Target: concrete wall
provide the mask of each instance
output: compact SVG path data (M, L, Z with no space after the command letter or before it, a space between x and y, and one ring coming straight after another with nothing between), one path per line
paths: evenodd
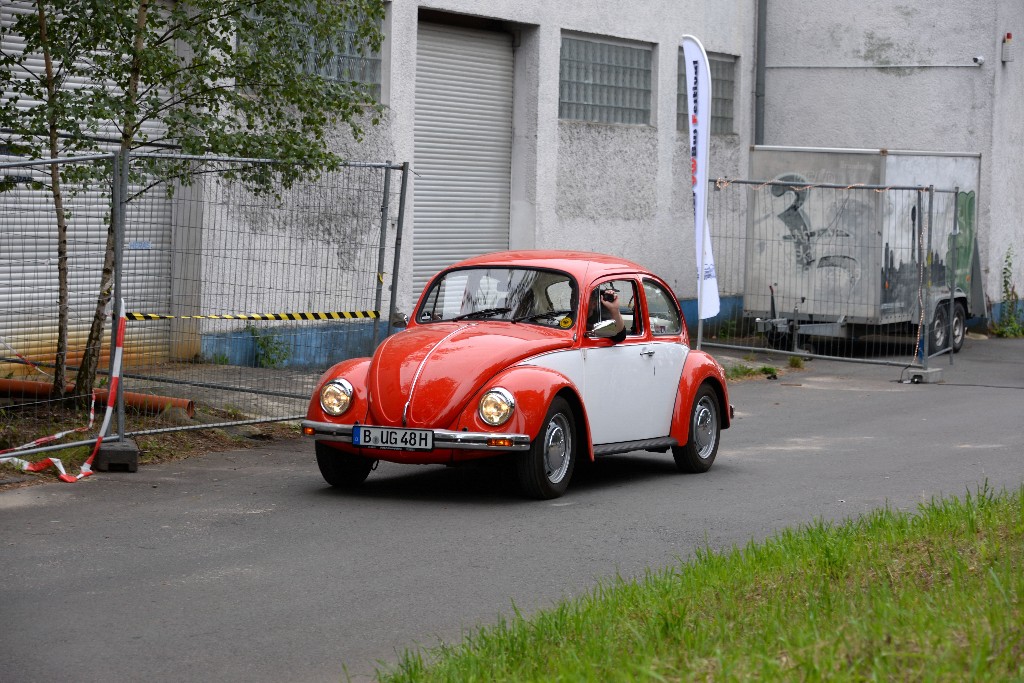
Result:
M688 32L700 38L708 51L738 55L734 136L713 136L711 170L714 175L744 176L751 129L755 19L753 2L710 3L693 0L651 0L627 5L614 0L582 0L572 3L531 0L397 0L389 3L383 61L384 80L382 97L388 109L384 125L368 131L366 139L357 146L343 134L336 143L353 158L412 162L415 171L414 144L416 41L421 9L431 20L513 32L516 36L514 76L512 191L510 241L511 248L578 248L619 254L649 267L668 279L680 297L696 296L696 276L687 133L676 133L676 67L679 39ZM655 79L650 126L606 125L558 120L559 62L562 31L652 44L654 49ZM411 292L413 190L407 208L399 307L408 313L418 292Z
M1024 283L1024 194L1018 190L1024 178L1024 136L1021 123L1024 106L1024 56L1004 65L998 56L1004 34L1013 33L1019 50L1024 41L1024 4L1017 0L981 0L977 3L912 1L895 4L881 0L842 1L824 4L787 0L771 0L767 16L766 57L765 144L776 145L897 149L981 153L982 165L978 210L979 242L986 295L993 303L1001 300L999 274L1007 247L1012 246L1018 255L1016 266L1017 283ZM976 64L973 57L984 56L984 64Z
M998 3L995 14L994 30L987 35L988 41L980 50L986 55L991 55L985 66L992 71L994 83L993 92L991 170L990 188L992 200L988 207L992 236L983 266L988 269L993 301L1000 300L999 276L1007 249L1012 247L1014 253L1015 279L1018 292L1024 291L1024 194L1021 190L1024 185L1024 2L1012 0ZM999 58L1005 32L1012 32L1015 61L1002 63Z

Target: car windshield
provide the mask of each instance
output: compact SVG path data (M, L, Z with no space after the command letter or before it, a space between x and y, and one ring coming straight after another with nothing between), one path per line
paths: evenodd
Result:
M538 269L495 267L481 267L449 271L433 283L417 316L417 321L421 323L458 320L501 320L516 323L522 322L566 329L572 326L578 301L576 284L569 275L557 271Z

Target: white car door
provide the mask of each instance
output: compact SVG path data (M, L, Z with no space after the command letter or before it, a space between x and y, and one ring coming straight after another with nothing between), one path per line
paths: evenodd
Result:
M617 280L613 284L623 300L627 335L619 344L603 338L588 338L581 349L553 352L524 363L555 369L569 377L581 393L587 413L593 444L598 445L667 437L670 431L672 414L688 349L680 340L681 318L671 294L655 283L643 282L648 299L659 301L658 316L653 327L647 315L634 324L632 314L640 309L635 283L629 280Z
M584 354L585 376L584 399L590 423L594 445L663 437L669 434L672 415L687 348L681 344L661 342L647 343L624 343L610 347L587 349Z
M610 286L619 292L627 334L620 343L609 345L607 341L596 339L583 348L584 379L582 390L590 424L592 438L595 445L664 437L669 435L671 418L686 353L685 346L666 340L662 341L648 334L649 322L643 314L637 284L631 280L616 280L599 284L597 290Z

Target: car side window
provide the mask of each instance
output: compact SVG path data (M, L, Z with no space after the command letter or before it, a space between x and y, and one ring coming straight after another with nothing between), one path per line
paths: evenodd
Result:
M597 337L621 338L643 334L643 325L637 310L637 292L635 283L630 280L609 280L600 283L592 289L588 298L587 321L587 333ZM602 297L617 297L617 309L623 323L623 334L618 331L618 324L614 314L601 301Z
M650 328L654 336L665 335L679 335L682 330L682 320L674 295L659 284L650 280L644 280L643 284L646 297Z

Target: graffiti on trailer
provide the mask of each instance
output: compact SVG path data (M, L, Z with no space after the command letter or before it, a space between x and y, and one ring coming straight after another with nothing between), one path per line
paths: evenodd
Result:
M919 273L918 261L914 258L915 244L918 233L918 223L917 206L910 207L910 234L913 240L910 244L910 261L905 261L901 258L899 263L896 262L897 250L887 241L884 246L883 263L881 277L881 310L887 314L909 312L915 302L919 279L924 277L923 272Z
M945 249L941 252L933 247L927 251L923 270L915 257L916 249L910 252L910 259L896 262L897 252L889 243L885 243L884 259L881 275L883 311L892 312L909 309L913 303L920 283L927 287L938 285L948 285L950 272L955 276L955 286L965 292L970 292L972 258L975 241L975 191L959 193L956 200L957 233L950 232L945 235ZM926 222L919 223L916 207L911 207L909 213L910 217L911 235L923 238L919 230L929 231ZM937 214L945 214L944 198L940 198Z
M831 217L828 225L816 229L807 213L806 206L811 190L809 181L802 175L795 173L785 173L773 179L788 185L773 185L771 191L774 196L780 198L790 192L794 198L778 216L789 232L782 239L793 244L796 263L805 271L815 270L814 279L818 296L835 302L847 300L861 277L861 264L854 251L854 240L849 231L835 227L839 224L861 225L864 216L870 213L870 207L851 200L849 196L831 208Z
M967 292L970 292L972 265L976 235L975 212L976 196L974 191L960 192L957 198L956 213L959 235L952 235L948 236L947 262L951 263L956 279L956 286Z
M770 192L776 197L782 197L787 193L793 193L793 200L778 216L789 231L789 235L784 236L783 240L794 242L796 260L798 265L807 268L813 263L814 257L810 245L810 236L812 232L809 219L804 209L804 205L810 190L806 187L798 187L787 185L773 185ZM785 174L773 179L777 182L807 184L807 180L803 176L796 174Z

